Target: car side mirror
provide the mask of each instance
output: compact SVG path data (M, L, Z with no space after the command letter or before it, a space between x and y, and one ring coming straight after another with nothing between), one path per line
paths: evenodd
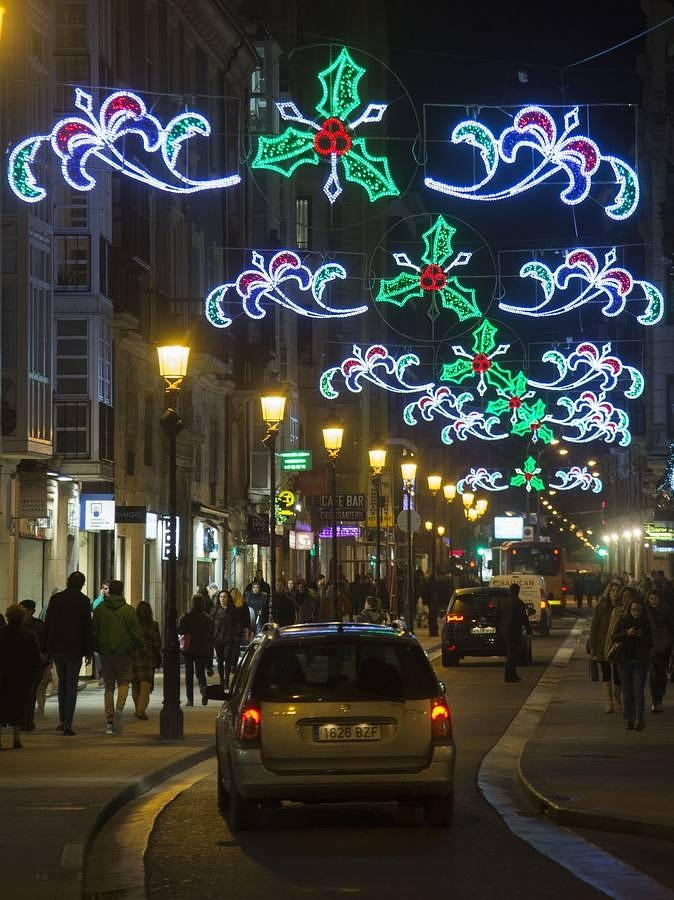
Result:
M207 685L207 698L211 700L223 702L230 699L230 690L222 685L220 684Z

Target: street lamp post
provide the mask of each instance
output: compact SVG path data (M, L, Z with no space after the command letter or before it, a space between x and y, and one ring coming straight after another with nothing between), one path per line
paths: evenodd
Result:
M331 466L331 501L332 541L331 576L333 595L333 609L335 620L339 618L338 601L338 549L337 526L337 493L336 464L342 445L344 429L341 425L334 424L322 428L324 444Z
M456 497L457 493L457 489L455 483L448 483L443 485L443 494L445 499L449 505L449 514L448 518L449 522L450 565L450 576L453 585L453 566L454 550L453 527L453 508L452 504Z
M386 451L385 447L379 446L374 446L369 451L369 460L372 471L375 488L376 517L375 522L375 527L376 553L375 592L378 608L381 603L381 483L382 473L386 463Z
M414 566L412 520L411 514L413 493L417 467L416 462L401 462L401 471L405 492L407 496L407 553L406 608L407 625L410 631L414 634L414 607L413 603L414 585Z
M437 516L436 509L437 505L437 495L441 488L442 484L442 477L439 475L432 475L427 476L428 488L432 496L432 519L435 527ZM431 551L431 573L434 584L436 579L436 544L435 535L433 533Z
M163 704L160 713L160 739L175 740L183 737L183 714L180 704L180 663L177 628L176 540L177 536L177 436L184 426L177 412L178 396L182 382L187 372L190 348L182 345L172 344L157 347L160 374L165 382L166 408L160 419L160 427L169 440L169 466L168 499L169 529L167 575L164 602Z
M270 564L270 592L268 602L268 621L272 623L275 610L276 590L276 449L276 441L279 429L284 416L286 398L284 394L277 389L261 396L262 417L267 429L263 442L268 447L270 460L270 509L269 516L270 550L269 558Z

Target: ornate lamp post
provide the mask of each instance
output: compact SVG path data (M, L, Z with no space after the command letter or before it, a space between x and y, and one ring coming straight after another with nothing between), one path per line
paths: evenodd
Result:
M383 470L386 464L386 457L387 453L385 447L377 445L369 449L369 461L375 487L376 517L375 528L376 526L376 560L375 591L378 607L381 603L381 479Z
M177 436L184 426L177 412L177 404L180 388L187 371L190 347L178 344L157 346L160 375L165 380L166 408L160 419L160 427L169 440L169 473L168 496L169 532L166 587L164 597L164 612L163 703L160 715L160 738L168 740L183 738L183 714L180 704L180 663L177 630L176 540L177 536Z
M331 576L333 595L333 607L335 619L339 618L338 601L338 550L337 527L337 500L336 463L342 446L344 429L342 425L334 424L322 428L324 445L328 455L331 467L331 501L332 541Z
M407 556L406 603L406 611L407 625L410 631L414 633L414 607L413 603L414 585L414 568L413 541L411 507L417 468L416 462L404 461L401 464L401 471L405 493L407 497Z
M432 519L435 524L437 517L436 509L437 505L437 497L442 485L442 477L436 474L432 474L427 476L428 489L432 496ZM435 534L432 538L431 555L431 573L434 584L436 579L436 545Z
M279 429L284 416L286 398L284 394L278 390L260 396L262 417L267 429L263 442L268 447L270 460L270 506L269 519L270 541L270 593L268 605L268 621L272 622L275 610L276 576L276 462L275 456L276 442Z
M453 506L452 506L457 494L457 489L455 483L447 483L443 485L443 494L450 507L449 512L449 533L450 555L450 577L453 578L453 557L454 551L453 528Z

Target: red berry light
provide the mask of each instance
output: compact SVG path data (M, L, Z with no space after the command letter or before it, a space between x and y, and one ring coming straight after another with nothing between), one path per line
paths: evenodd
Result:
M491 361L487 355L483 353L480 353L475 356L472 361L472 368L474 372L482 374L486 372L492 365Z
M429 264L424 268L420 274L420 285L424 291L437 291L443 288L446 284L447 278L441 267L435 264Z
M314 148L319 155L324 156L329 156L334 154L338 156L346 154L351 148L352 140L350 136L347 132L344 124L339 118L331 117L325 121L314 137Z

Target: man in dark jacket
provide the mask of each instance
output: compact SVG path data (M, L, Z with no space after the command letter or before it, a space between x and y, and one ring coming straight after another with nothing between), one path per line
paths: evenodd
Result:
M499 630L501 636L506 642L506 656L504 672L504 682L518 682L522 680L518 674L516 668L518 654L522 646L522 629L531 635L531 628L525 606L519 597L520 587L518 583L511 583L509 596L502 598L500 607Z
M66 589L51 596L45 617L44 640L44 652L54 660L59 680L58 694L59 721L57 726L67 736L74 735L72 727L77 697L78 678L83 656L90 660L93 642L90 600L81 590L85 582L85 576L80 572L73 572L68 576Z
M131 678L131 657L133 652L144 648L144 641L137 615L135 609L127 603L123 595L123 582L113 579L109 584L109 592L94 612L93 620L94 632L94 647L101 655L101 672L104 682L104 703L106 722L106 734L121 733L123 712ZM117 699L115 704L115 686L117 686Z

